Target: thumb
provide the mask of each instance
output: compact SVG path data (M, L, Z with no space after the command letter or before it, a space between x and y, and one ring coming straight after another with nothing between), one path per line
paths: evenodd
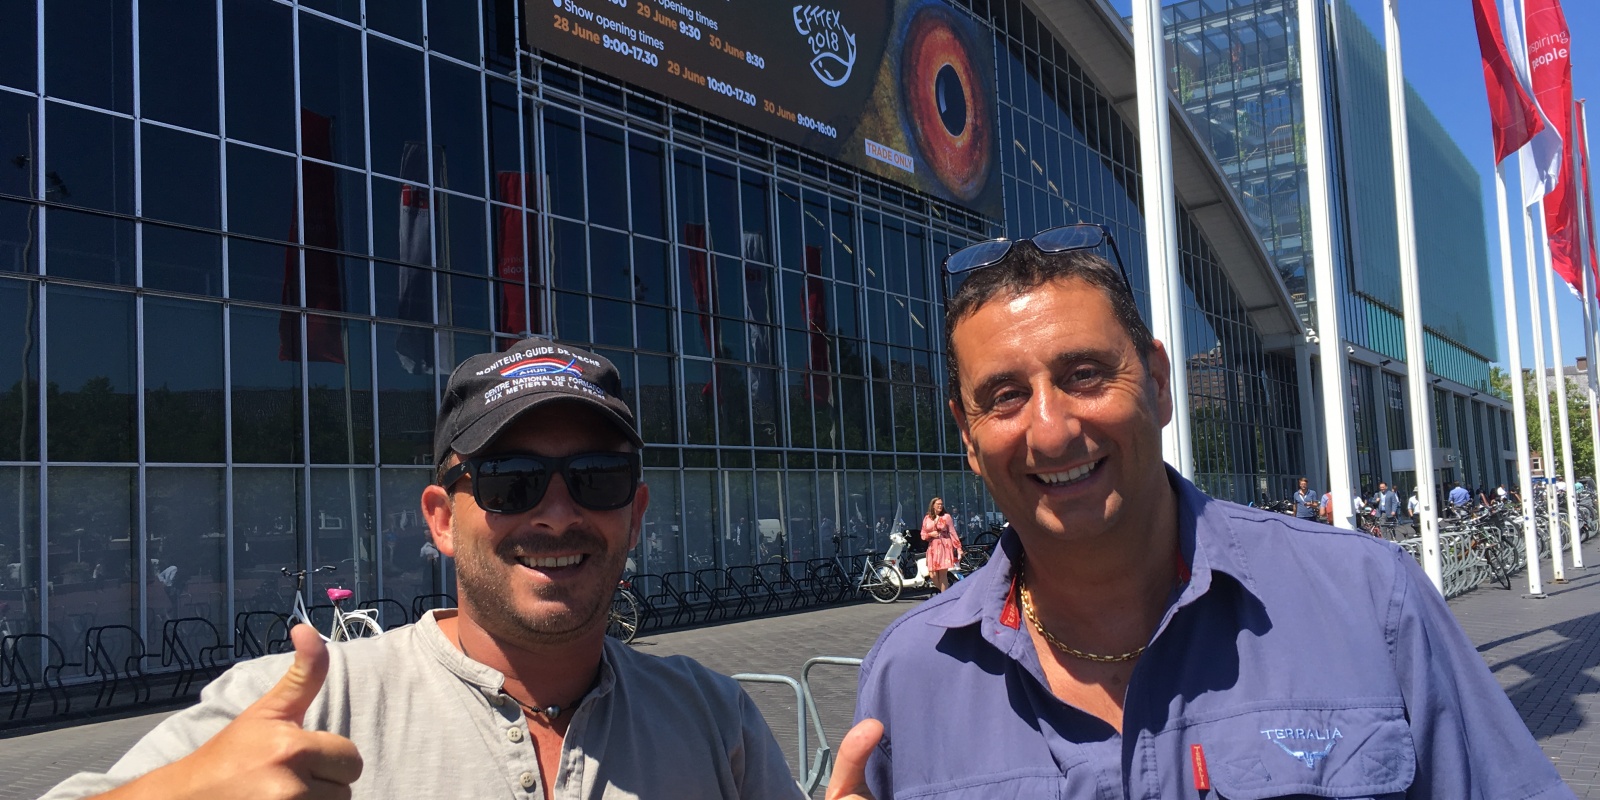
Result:
M865 770L872 751L879 744L884 731L882 723L875 719L867 718L856 724L847 734L841 742L827 789L826 800L847 800L851 798L872 799L866 784Z
M323 686L328 670L329 657L326 644L316 630L309 625L303 623L295 626L290 635L295 646L294 661L287 672L279 682L241 715L263 719L287 721L302 726L306 711Z

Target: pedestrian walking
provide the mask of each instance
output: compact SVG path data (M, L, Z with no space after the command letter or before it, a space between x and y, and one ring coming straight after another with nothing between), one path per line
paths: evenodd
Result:
M942 498L936 497L931 500L921 524L921 538L927 543L926 564L937 591L943 593L948 587L948 571L958 563L962 553L962 545L952 517L945 511Z

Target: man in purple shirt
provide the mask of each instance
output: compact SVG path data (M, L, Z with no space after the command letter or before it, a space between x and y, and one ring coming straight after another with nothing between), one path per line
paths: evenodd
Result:
M1011 523L988 566L889 626L862 666L856 725L840 747L829 798L1271 798L1305 795L1346 798L1571 798L1567 790L1435 590L1405 551L1369 536L1210 499L1161 461L1161 428L1171 420L1169 356L1140 320L1124 275L1088 250L1108 241L1099 226L1082 225L1043 232L1030 240L981 243L947 258L946 272L968 277L947 303L946 337L954 412L972 467Z

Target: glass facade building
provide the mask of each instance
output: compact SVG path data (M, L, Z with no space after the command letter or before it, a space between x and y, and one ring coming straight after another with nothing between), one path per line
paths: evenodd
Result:
M1005 215L1000 220L917 193L527 47L517 2L180 0L0 0L0 342L0 490L15 510L0 517L0 603L11 631L42 630L75 647L92 625L130 624L150 635L169 617L201 616L228 631L237 612L288 608L283 566L338 564L332 578L364 599L416 597L454 587L449 560L427 558L417 496L430 478L431 428L446 374L467 355L503 348L531 331L593 346L617 363L639 417L652 500L634 569L650 573L829 555L835 531L871 536L876 520L915 516L935 494L966 517L991 509L945 408L939 259L968 242L1086 219L1108 225L1122 244L1140 301L1146 303L1136 133L1033 9L1014 0L957 4L994 35ZM1194 397L1197 482L1219 496L1246 500L1304 470L1294 359L1265 346L1202 224L1180 211L1188 381Z
M1409 451L1404 383L1405 353L1384 47L1345 0L1322 4L1328 51L1319 55L1331 80L1328 88L1335 253L1315 254L1310 249L1297 0L1178 0L1162 9L1172 61L1171 86L1233 185L1309 327L1315 327L1311 271L1335 264L1343 338L1361 351L1351 360L1347 414L1355 440L1353 475L1365 491L1383 480L1410 488L1409 455L1394 459L1393 451ZM1489 395L1489 365L1498 354L1493 327L1472 323L1493 317L1479 175L1419 96L1408 88L1407 109L1428 379L1446 379L1465 408L1461 413L1435 413L1436 422L1454 433L1441 441L1441 478L1480 485L1512 480L1500 450L1491 458L1493 417L1508 405ZM1388 423L1379 426L1374 401L1382 392Z

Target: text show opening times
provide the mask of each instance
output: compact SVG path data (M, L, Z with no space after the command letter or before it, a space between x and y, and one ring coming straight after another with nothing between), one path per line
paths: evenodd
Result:
M733 79L716 76L718 59L729 59L740 66L724 61L733 71L766 70L768 64L761 54L723 38L717 19L677 0L552 0L555 7L551 23L555 32L631 59L642 67L691 83L784 121L834 139L839 135L834 127L768 98L760 98Z

